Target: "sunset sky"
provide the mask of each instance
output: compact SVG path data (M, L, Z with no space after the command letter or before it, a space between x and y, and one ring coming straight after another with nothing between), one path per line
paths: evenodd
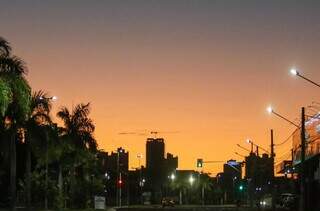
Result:
M293 66L299 69L300 73L320 83L320 1L277 0L253 1L220 0L186 1L163 0L127 1L70 0L66 1L9 1L1 1L0 12L0 36L5 38L12 44L14 53L26 61L29 71L27 78L34 90L42 89L59 98L52 113L54 117L58 108L64 105L70 108L80 102L92 102L91 116L96 124L95 136L101 149L111 151L121 146L130 151L130 167L138 167L137 153L145 154L145 142L148 135L131 134L123 135L118 133L129 132L161 131L158 136L166 138L166 151L179 156L179 169L194 169L197 158L214 161L225 161L232 158L242 160L234 153L247 154L235 144L240 144L249 148L245 141L248 138L265 148L269 148L270 132L271 127L275 130L275 140L278 144L288 137L295 128L277 117L268 115L265 108L272 103L276 111L293 120L300 117L300 106L308 106L314 101L320 102L319 88L289 74L288 70ZM215 174L222 169L222 164L207 164L204 170ZM276 153L279 158L289 151L292 141L276 149Z

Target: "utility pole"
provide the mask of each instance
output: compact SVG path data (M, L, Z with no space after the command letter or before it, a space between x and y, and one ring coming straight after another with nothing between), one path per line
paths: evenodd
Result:
M205 198L205 194L204 190L205 192L204 188L204 184L202 184L202 206L204 206L205 200L204 202Z
M291 178L293 181L294 177L294 169L293 165L294 157L294 151L292 147L291 152L291 158L292 162L291 166L292 164Z
M301 114L301 132L300 136L301 140L301 161L300 166L301 164L300 171L300 197L301 195L300 202L300 211L306 211L306 197L305 191L306 193L305 187L306 189L305 178L305 149L306 145L305 132L305 109L306 108L302 107Z
M122 187L122 179L121 175L122 176L120 171L119 175L120 173L119 178L120 178L119 183L119 187L120 185L119 190L119 205L121 208L121 201L122 203L121 198L122 192L121 194L122 189L121 185Z
M275 155L274 150L274 142L273 129L271 129L271 153L270 157L272 162L272 182L271 180L272 188L272 210L275 211L276 209L275 203L276 199L275 197L276 193L275 179L274 170L274 159Z
M119 148L117 151L117 175L116 179L117 177L116 184L116 204L118 207L119 203L119 186L118 188L119 184Z

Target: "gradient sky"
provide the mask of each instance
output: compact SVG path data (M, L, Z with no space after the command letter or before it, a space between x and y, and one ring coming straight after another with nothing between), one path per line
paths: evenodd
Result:
M213 160L243 159L233 153L247 154L235 145L239 143L247 147L245 140L249 138L265 148L269 147L269 128L275 129L276 142L280 142L287 138L295 128L274 116L269 116L264 109L271 103L278 112L293 120L299 117L300 107L309 105L313 101L320 101L319 89L304 81L288 75L288 69L293 66L299 68L304 75L320 83L320 1L277 0L273 1L238 1L234 0L180 1L169 0L121 1L76 0L62 1L1 1L0 12L0 34L11 42L15 53L26 61L29 69L28 79L35 90L43 89L60 98L55 104L54 114L61 105L71 106L81 102L92 102L92 117L96 124L95 136L101 148L110 151L122 146L130 151L130 167L138 166L137 153L145 153L145 143L147 136L137 135L118 135L122 132L161 131L166 132L177 131L179 132L158 134L166 139L166 150L179 156L179 169L191 169L195 167L196 159ZM276 149L277 157L283 156L291 148L291 141ZM221 169L222 164L207 164L204 169L215 174Z

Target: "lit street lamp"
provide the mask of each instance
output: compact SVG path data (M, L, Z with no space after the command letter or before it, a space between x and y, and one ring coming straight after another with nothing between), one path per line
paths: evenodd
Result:
M300 73L297 69L293 68L290 70L290 73L295 76L297 76L309 82L318 87L320 87L320 84L317 83L311 80L300 74Z
M50 100L55 101L59 98L57 96L45 97L42 96L38 98L41 100Z
M118 187L117 191L118 189L117 197L119 197L118 200L120 208L121 206L121 198L122 192L121 194L122 188L121 190L122 182L122 177L120 167L120 159L119 157L121 152L122 154L123 150L124 149L120 148L117 151L117 168L118 178L117 182Z
M306 193L305 188L306 190L305 170L305 156L306 146L305 127L305 109L306 108L302 107L301 112L301 127L284 117L277 113L269 106L266 110L270 113L272 113L300 129L301 149L301 157L300 166L301 164L300 171L300 193L301 197L300 202L300 211L305 211L306 201ZM302 76L294 69L292 69L291 72L292 74L297 75L310 82L314 84L315 84L315 83L309 80ZM316 84L318 87L319 85Z
M297 127L298 128L299 128L301 127L292 121L283 116L276 112L275 113L274 109L270 106L267 107L267 111L269 114L273 114L284 120Z
M256 146L257 148L257 156L258 154L258 150L259 148L263 150L264 151L269 154L269 151L268 151L260 146L254 143L252 140L248 139L245 141L250 144L251 144L251 153L253 150L253 146Z
M195 180L192 175L190 175L189 180L190 185L192 186Z
M175 174L173 172L170 177L170 178L173 182L175 179Z

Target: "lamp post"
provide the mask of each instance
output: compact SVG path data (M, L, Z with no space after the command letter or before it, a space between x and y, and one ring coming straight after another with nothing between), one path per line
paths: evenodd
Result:
M301 145L301 162L300 177L301 181L300 182L300 191L301 195L300 206L300 211L305 211L306 209L306 193L305 186L306 188L305 173L305 154L306 146L305 127L305 109L306 108L302 107L301 114L301 124L302 126L300 131Z
M253 146L256 146L257 150L257 157L259 155L258 150L259 148L263 150L264 151L269 154L269 151L268 151L260 146L254 143L252 140L248 139L245 141L250 144L251 144L251 153L253 150Z
M236 183L238 178L236 176L232 178L232 186L233 200L237 199L236 198L236 196L235 183Z
M274 109L270 106L267 107L267 111L269 114L273 114L284 120L293 125L297 127L297 128L301 127L295 123L287 118L274 111Z
M320 84L317 83L309 79L302 75L301 74L297 69L293 68L290 70L290 73L295 76L297 76L307 81L320 88Z
M173 183L176 177L174 173L173 173L169 176L169 180L172 181L168 184L167 189L167 195L169 195L169 197L172 193L172 189Z
M189 179L190 187L190 192L191 192L193 184L195 180L193 176L194 175L190 175ZM191 196L191 194L188 195ZM189 197L189 199L190 199L190 198Z
M305 211L306 209L306 194L305 187L306 189L305 174L305 154L306 146L305 127L305 109L306 108L302 107L301 112L301 127L286 118L282 116L277 113L269 106L267 109L268 113L272 113L284 120L300 129L301 149L301 159L300 166L301 164L300 173L300 195L301 195L300 199L299 210L301 211ZM298 72L293 69L291 71L292 74L298 75L303 78Z
M141 186L142 180L141 182L142 175L142 171L141 162L142 154L140 153L137 154L139 169L139 182L140 192L141 198L140 196L141 203L142 205L142 184Z
M120 168L119 164L120 166L120 153L124 152L123 151L122 148L119 148L117 151L117 176L118 174L117 181L117 187L118 185L117 192L117 205L118 203L121 208L121 196L122 177Z
M194 175L190 175L189 180L190 185L192 186L195 180L193 176Z
M175 179L175 174L173 172L170 177L171 181L173 182Z

